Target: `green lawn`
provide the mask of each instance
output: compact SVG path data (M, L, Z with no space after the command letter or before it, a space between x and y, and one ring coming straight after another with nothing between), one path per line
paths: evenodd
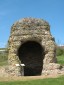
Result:
M0 82L0 85L64 85L64 77L61 77L57 78L52 78L44 79L34 80L22 81L10 81Z

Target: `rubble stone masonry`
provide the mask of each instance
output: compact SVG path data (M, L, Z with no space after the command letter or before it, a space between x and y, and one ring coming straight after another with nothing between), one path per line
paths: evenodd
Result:
M28 71L29 74L30 71L29 70L33 71L34 73L34 75L38 75L39 73L39 69L42 76L42 74L43 70L47 70L48 69L49 71L50 67L49 69L50 66L52 70L53 69L54 69L58 66L54 63L56 63L56 48L55 41L50 32L50 27L49 23L42 19L30 18L24 18L20 20L13 24L11 28L11 31L9 39L9 46L8 51L9 49L8 60L9 68L8 68L10 72L11 75L16 75L18 76L22 74L22 67L20 66L16 66L16 64L20 64L24 63L25 65L25 69L23 70L26 70L25 74L28 75L30 75L26 73L28 69L29 73ZM54 68L51 67L53 67L54 65Z

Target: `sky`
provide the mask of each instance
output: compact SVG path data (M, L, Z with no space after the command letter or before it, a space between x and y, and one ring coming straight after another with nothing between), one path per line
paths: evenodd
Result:
M14 23L19 20L26 17L40 18L46 20L50 25L50 30L53 37L55 37L55 42L59 45L64 45L64 0L0 0L0 48L6 47L10 34L11 27L13 24Z

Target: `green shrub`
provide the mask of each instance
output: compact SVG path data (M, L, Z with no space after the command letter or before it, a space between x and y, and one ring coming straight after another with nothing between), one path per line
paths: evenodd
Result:
M57 58L57 63L62 64L60 65L64 65L64 55L60 55L62 56L56 56Z
M57 47L56 51L56 55L59 56L64 55L64 49L63 49L59 47Z

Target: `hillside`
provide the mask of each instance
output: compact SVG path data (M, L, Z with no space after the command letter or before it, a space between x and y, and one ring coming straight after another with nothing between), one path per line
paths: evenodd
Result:
M7 52L6 48L0 48L0 66L7 65L8 56L8 52Z

